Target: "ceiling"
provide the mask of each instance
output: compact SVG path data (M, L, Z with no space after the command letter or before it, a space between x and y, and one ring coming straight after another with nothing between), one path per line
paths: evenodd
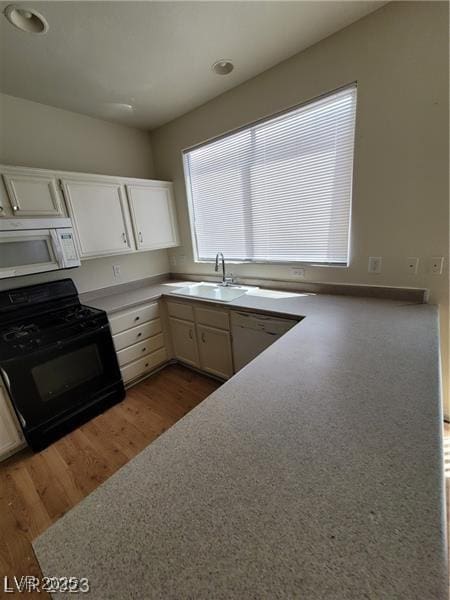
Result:
M174 2L99 2L86 0L77 2L31 2L27 5L40 12L48 21L50 28L46 35L33 35L14 28L2 15L0 19L0 91L15 96L89 115L146 129L152 129L181 115L258 74L382 6L385 2L320 1ZM212 72L211 65L220 58L232 59L236 67L229 75L221 76ZM132 104L135 110L128 112L112 107L111 103ZM10 2L0 2L2 11Z

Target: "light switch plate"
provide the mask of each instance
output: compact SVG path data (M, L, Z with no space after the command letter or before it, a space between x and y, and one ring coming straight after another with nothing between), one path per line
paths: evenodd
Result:
M371 257L373 256L369 257L368 266L368 272L376 274L381 273L382 265L382 257Z
M432 257L430 260L430 270L432 274L434 274L441 275L443 271L443 266L444 258L442 257Z
M408 257L406 260L406 268L408 273L411 274L416 275L418 271L419 262L419 258L417 257Z

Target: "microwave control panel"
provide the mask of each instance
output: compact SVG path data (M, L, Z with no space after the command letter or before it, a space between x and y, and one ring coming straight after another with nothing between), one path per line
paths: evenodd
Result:
M66 267L76 266L80 266L80 261L75 242L74 237L73 230L69 229L58 229L58 237L60 241L60 244L64 261Z

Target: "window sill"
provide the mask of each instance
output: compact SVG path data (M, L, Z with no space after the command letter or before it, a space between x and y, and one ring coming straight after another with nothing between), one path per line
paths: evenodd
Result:
M320 267L344 269L349 269L350 265L343 263L327 263L305 262L264 261L247 261L227 259L225 256L225 263L228 265L267 265L282 266L294 268L299 267ZM200 259L194 260L194 264L208 264L215 265L215 259L206 260Z

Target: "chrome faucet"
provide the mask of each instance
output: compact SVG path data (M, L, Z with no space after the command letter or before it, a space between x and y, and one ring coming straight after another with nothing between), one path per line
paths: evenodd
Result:
M223 261L222 262L222 284L220 285L226 286L231 285L233 280L232 276L227 277L226 274L225 260L222 252L220 252L216 254L215 265L215 272L219 272L219 260Z

